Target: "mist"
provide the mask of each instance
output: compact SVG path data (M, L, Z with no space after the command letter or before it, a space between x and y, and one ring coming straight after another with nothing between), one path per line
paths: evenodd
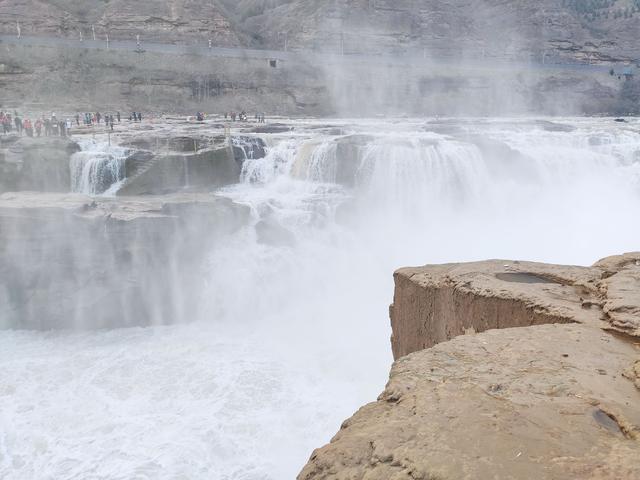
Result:
M640 137L634 127L621 128L606 120L571 119L537 120L458 119L454 121L418 120L333 120L296 122L292 133L260 135L266 143L266 157L244 162L239 183L216 190L215 198L229 200L247 212L241 221L233 211L203 225L202 217L188 216L164 232L161 245L147 226L125 244L150 252L144 263L122 263L123 237L96 244L97 231L82 233L74 223L56 225L72 235L47 234L47 252L67 251L59 266L69 273L53 271L55 263L37 261L23 239L3 246L15 274L3 277L4 304L21 275L42 280L95 271L95 255L103 259L100 282L84 279L84 284L110 292L112 309L80 310L65 322L51 315L52 297L34 298L30 308L40 305L43 332L21 329L20 316L14 316L14 330L3 332L3 460L1 472L5 478L23 478L40 474L68 478L97 467L96 478L157 477L292 478L315 447L329 440L342 420L379 393L385 383L391 358L387 310L393 290L392 271L401 266L492 258L521 259L588 265L603 256L635 248L640 229L628 214L640 205L640 173L637 154ZM98 142L78 155L89 157L109 171L111 164ZM95 296L79 289L71 302L95 301ZM132 291L116 284L133 281L142 289ZM146 326L124 330L120 312L129 312L124 324ZM99 202L114 202L107 197L96 197ZM34 388L47 394L34 396Z
M640 120L615 116L638 111L638 87L633 16L613 28L606 17L587 17L550 1L504 9L503 2L426 2L381 0L304 2L275 0L142 2L37 2L10 1L0 7L0 111L30 119L57 117L72 122L68 137L30 136L12 131L0 135L0 479L14 480L33 478L275 480L295 478L315 449L330 441L344 420L379 395L388 379L391 358L389 308L393 300L393 272L401 267L495 259L536 261L587 266L606 256L639 249L640 225L633 216L640 208ZM114 125L74 119L86 111L123 115ZM601 44L592 38L596 27L614 32ZM144 121L127 119L133 112L144 113ZM247 120L230 120L244 111Z

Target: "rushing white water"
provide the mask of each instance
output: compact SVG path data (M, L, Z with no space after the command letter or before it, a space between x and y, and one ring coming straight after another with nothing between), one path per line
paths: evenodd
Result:
M401 266L492 258L514 258L586 265L604 256L639 248L640 225L632 214L640 208L640 135L637 124L621 127L608 120L568 119L564 131L528 121L458 121L438 130L423 122L336 122L355 137L299 133L269 136L267 157L245 161L240 183L218 193L251 207L253 221L223 244L212 246L198 322L189 325L86 333L3 332L0 344L0 478L103 479L293 479L313 449L328 441L347 417L382 390L391 361L387 308L393 294L392 271Z
M90 140L79 140L81 151L73 155L70 161L71 179L71 191L88 195L115 195L125 178L125 162L128 150L119 146L112 146L107 143Z

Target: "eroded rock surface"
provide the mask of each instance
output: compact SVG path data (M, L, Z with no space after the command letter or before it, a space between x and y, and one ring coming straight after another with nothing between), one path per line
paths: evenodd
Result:
M447 340L471 330L479 332L495 328L523 327L551 323L580 323L593 325L640 337L640 253L633 253L602 260L590 268L552 265L528 262L496 261L462 264L441 265L401 269L395 273L396 288L394 303L390 308L393 331L392 346L395 359Z
M638 334L638 275L640 271L640 253L604 259L591 268L497 261L403 269L396 273L396 296L391 311L395 361L387 387L376 402L366 406L345 422L330 444L314 452L298 479L384 480L481 479L623 479L640 478L640 338Z

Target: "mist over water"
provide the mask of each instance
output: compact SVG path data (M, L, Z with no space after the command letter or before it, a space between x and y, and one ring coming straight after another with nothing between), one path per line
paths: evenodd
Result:
M251 221L236 233L211 246L202 282L197 318L177 319L173 326L82 332L5 332L0 338L0 478L193 479L293 479L314 449L327 442L347 417L382 391L391 361L388 309L393 293L392 271L403 266L502 258L588 265L602 257L639 248L640 226L634 214L640 209L640 135L637 124L621 127L608 120L560 119L555 122L486 119L431 122L422 120L329 122L333 129L318 130L319 121L302 122L294 133L267 135L267 157L245 160L240 182L216 193L251 208ZM71 162L77 191L96 194L109 190L95 185L120 181L119 159L124 152L83 144L83 150ZM101 182L105 171L114 179ZM339 128L340 135L324 133Z

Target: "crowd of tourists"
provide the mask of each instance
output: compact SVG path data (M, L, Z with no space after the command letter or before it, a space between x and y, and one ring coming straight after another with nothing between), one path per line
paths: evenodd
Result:
M27 116L23 117L16 111L12 113L0 111L0 133L8 134L14 131L20 136L24 135L31 137L68 136L73 128L78 128L82 125L90 127L103 125L112 131L114 130L114 125L119 124L125 119L119 111L114 114L97 112L76 113L74 117L61 119L54 112L50 116L45 115L32 119ZM246 111L238 112L224 112L225 120L245 122L249 120ZM143 117L141 112L131 112L128 116L129 122L142 122ZM265 123L265 113L256 113L254 118L257 123ZM197 121L203 122L205 118L204 112L197 112Z
M3 134L8 134L15 130L18 135L25 135L29 137L52 136L67 136L72 126L71 119L59 119L54 112L50 117L44 115L33 120L27 117L21 117L16 110L14 113L0 111L0 120L1 130Z
M122 119L121 113L119 111L114 114L101 114L100 112L92 113L84 113L82 117L83 124L87 126L100 125L102 121L105 125L113 131L115 123L121 123ZM128 118L130 122L142 122L142 113L138 112L132 112ZM76 114L75 119L77 125L80 126L80 114Z
M45 115L32 119L28 117L23 117L16 111L12 113L8 112L0 111L0 131L4 134L8 134L14 131L20 136L25 135L29 137L54 136L66 136L70 134L71 130L74 126L80 127L81 123L85 126L103 125L113 131L115 123L119 123L123 120L119 111L115 114L102 113L98 112L94 113L76 113L74 117L62 119L58 118L54 112L51 116ZM142 122L142 114L139 112L132 112L128 117L130 122Z
M248 118L247 112L243 111L239 113L233 112L225 112L224 115L225 120L230 119L234 122L236 121L247 122ZM259 123L265 123L265 113L255 113L255 121Z

